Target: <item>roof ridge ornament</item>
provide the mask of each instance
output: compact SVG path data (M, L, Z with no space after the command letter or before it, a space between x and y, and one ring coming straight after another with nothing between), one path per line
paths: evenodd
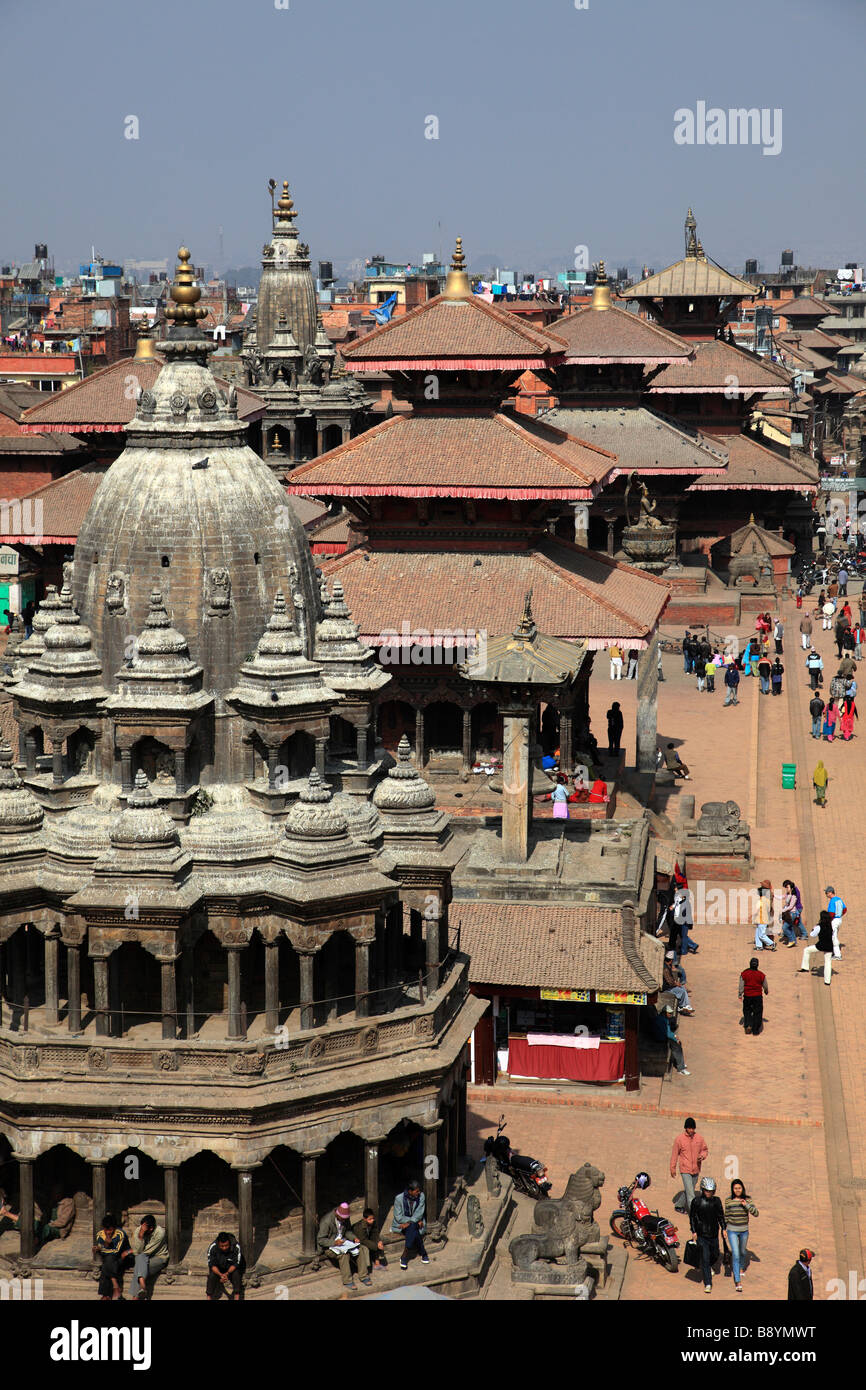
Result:
M689 207L687 216L685 220L685 256L688 258L697 258L698 254L698 244L696 238L696 221L691 207Z
M602 259L598 265L596 281L593 291L591 307L595 310L607 310L612 307L611 294L604 261Z
M462 237L457 236L454 251L443 294L443 298L456 300L467 299L472 296L472 289L468 274L465 268L466 260L462 246Z

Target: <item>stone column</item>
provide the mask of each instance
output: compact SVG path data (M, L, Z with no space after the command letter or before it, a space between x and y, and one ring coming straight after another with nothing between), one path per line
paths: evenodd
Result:
M20 1159L18 1163L19 1181L19 1212L20 1254L22 1259L31 1259L36 1253L36 1240L34 1226L34 1186L33 1163L32 1159Z
M52 739L52 781L53 785L62 785L64 780L63 771L63 740Z
M657 730L658 649L659 641L657 630L653 636L648 647L641 653L638 664L636 734L636 768L639 773L656 773Z
M279 752L278 748L272 746L267 749L268 779L268 786L270 790L274 790L276 786L276 778Z
M132 766L132 750L128 748L121 749L121 767L122 791L126 793L132 791L133 787Z
M390 910L387 917L385 949L386 959L386 981L389 988L396 985L401 978L402 970L402 939L403 933L402 904L398 904L395 908Z
M316 1240L318 1224L316 1188L317 1161L326 1151L322 1149L303 1155L302 1176L303 1216L302 1253L305 1257L313 1257L317 1252Z
M275 1033L279 1025L279 945L277 940L265 943L265 1027L271 1033Z
M107 1203L106 1190L106 1167L104 1161L91 1161L92 1175L92 1205L93 1239L94 1244L102 1222Z
M173 1267L180 1262L180 1220L179 1197L179 1167L166 1165L163 1169L164 1178L165 1227L169 1252L169 1262Z
M183 795L187 789L186 758L186 749L175 750L175 787L177 795Z
M50 1027L56 1027L58 1023L59 1002L58 956L59 938L54 935L44 937L45 962L44 966L45 974L45 1003L46 1025Z
M462 771L467 777L471 770L472 759L471 752L471 709L467 708L462 711Z
M315 742L315 765L320 778L324 780L325 776L325 769L327 742L327 737L316 737Z
M505 863L525 863L528 857L530 829L532 817L530 752L531 734L529 713L504 713L503 742L504 746L502 784L502 858Z
M423 769L424 761L425 721L424 709L420 707L416 711L415 748L415 759L416 767L419 771Z
M428 994L434 992L439 988L440 930L440 917L425 916L426 954L426 986ZM437 912L441 912L441 899L437 892L436 897L436 904Z
M248 1270L252 1265L253 1233L253 1215L252 1202L253 1176L250 1168L237 1171L238 1183L238 1208L239 1242L246 1261Z
M170 960L160 960L161 978L161 994L162 1036L163 1040L174 1040L177 1036L177 997L176 956Z
M370 943L364 940L355 940L355 1012L357 1017L367 1017L370 1011L369 990L369 963Z
M426 1203L426 1217L428 1222L437 1220L439 1214L438 1185L439 1159L438 1155L439 1131L442 1125L441 1119L424 1128L424 1169L423 1180Z
M230 945L227 949L228 961L228 988L229 992L228 1023L227 1037L231 1040L245 1037L242 1027L241 1012L241 974L240 947Z
M96 1015L96 1031L98 1036L109 1036L110 1032L108 959L104 957L96 957L93 962L94 978L94 1004Z
M572 503L574 518L574 542L583 547L588 547L589 509L588 505L584 503Z
M369 766L368 749L368 728L367 724L361 724L356 727L356 750L357 762L359 770L364 770Z
M300 1024L301 1030L306 1030L314 1027L314 966L315 952L299 952L300 980Z
M448 1113L448 1134L446 1188L446 1193L453 1184L457 1176L459 1140L458 1125L458 1093L455 1087Z
M612 558L614 555L615 544L614 546L615 522L615 518L606 518L607 524L607 555Z
M573 770L573 717L571 711L560 711L560 769L567 774Z
M321 455L324 452L323 447L323 436L324 432L322 428L317 428L316 435L316 452L317 456Z
M34 775L36 771L36 740L34 734L31 732L24 736L24 752L26 771L29 775Z
M81 1033L81 995L80 972L80 945L66 944L67 966L67 988L68 992L67 1009L67 1021L69 1032L73 1034Z
M379 1206L379 1140L365 1140L365 1200L366 1206L372 1209L378 1218Z

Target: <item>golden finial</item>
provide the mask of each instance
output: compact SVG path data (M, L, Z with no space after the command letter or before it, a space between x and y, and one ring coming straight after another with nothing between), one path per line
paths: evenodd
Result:
M288 181L284 180L282 185L283 189L282 194L277 203L277 212L276 216L279 223L287 223L291 224L297 216L293 201L289 194L289 188Z
M749 524L752 525L756 525L755 520L754 513L750 511Z
M701 240L697 240L696 245L696 255L698 259L704 260L706 259Z
M604 260L599 262L595 285L593 291L591 308L598 310L606 310L611 308L611 294L609 284L607 279Z
M201 289L195 282L192 270L189 264L191 253L188 248L182 246L178 252L178 262L175 279L171 287L170 294L171 303L166 306L165 317L173 323L190 325L205 317L207 313L206 307L197 305L201 295Z
M465 268L466 260L462 246L462 237L458 236L446 282L444 297L451 299L461 299L470 297L472 293L471 285Z
M135 352L134 356L135 360L141 360L156 361L153 339L149 328L145 328L139 334L137 338Z

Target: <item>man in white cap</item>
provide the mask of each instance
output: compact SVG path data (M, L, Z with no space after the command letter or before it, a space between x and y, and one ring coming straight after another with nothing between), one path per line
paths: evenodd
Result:
M351 1259L356 1259L362 1284L371 1285L370 1270L370 1254L365 1246L358 1244L351 1229L351 1212L348 1203L343 1202L325 1215L320 1223L317 1236L319 1250L338 1263L344 1287L350 1290L355 1289Z

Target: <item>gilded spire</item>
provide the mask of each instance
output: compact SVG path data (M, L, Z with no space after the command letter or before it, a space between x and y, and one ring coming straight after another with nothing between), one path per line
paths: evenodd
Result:
M291 225L297 217L297 212L294 207L293 201L289 194L289 183L285 179L282 186L283 192L276 205L275 222L275 229L278 224Z
M165 312L166 318L176 325L193 325L208 314L206 308L197 304L201 296L201 288L195 283L192 270L189 264L191 253L188 248L182 246L178 252L178 262L175 279L171 287L170 294L171 303L167 305Z
M596 310L606 310L611 308L611 296L609 284L607 279L604 260L599 262L595 286L593 290L592 303L591 307Z
M466 262L462 247L462 238L457 236L455 249L446 282L444 297L448 299L461 299L470 297L472 293L471 285L465 267Z

